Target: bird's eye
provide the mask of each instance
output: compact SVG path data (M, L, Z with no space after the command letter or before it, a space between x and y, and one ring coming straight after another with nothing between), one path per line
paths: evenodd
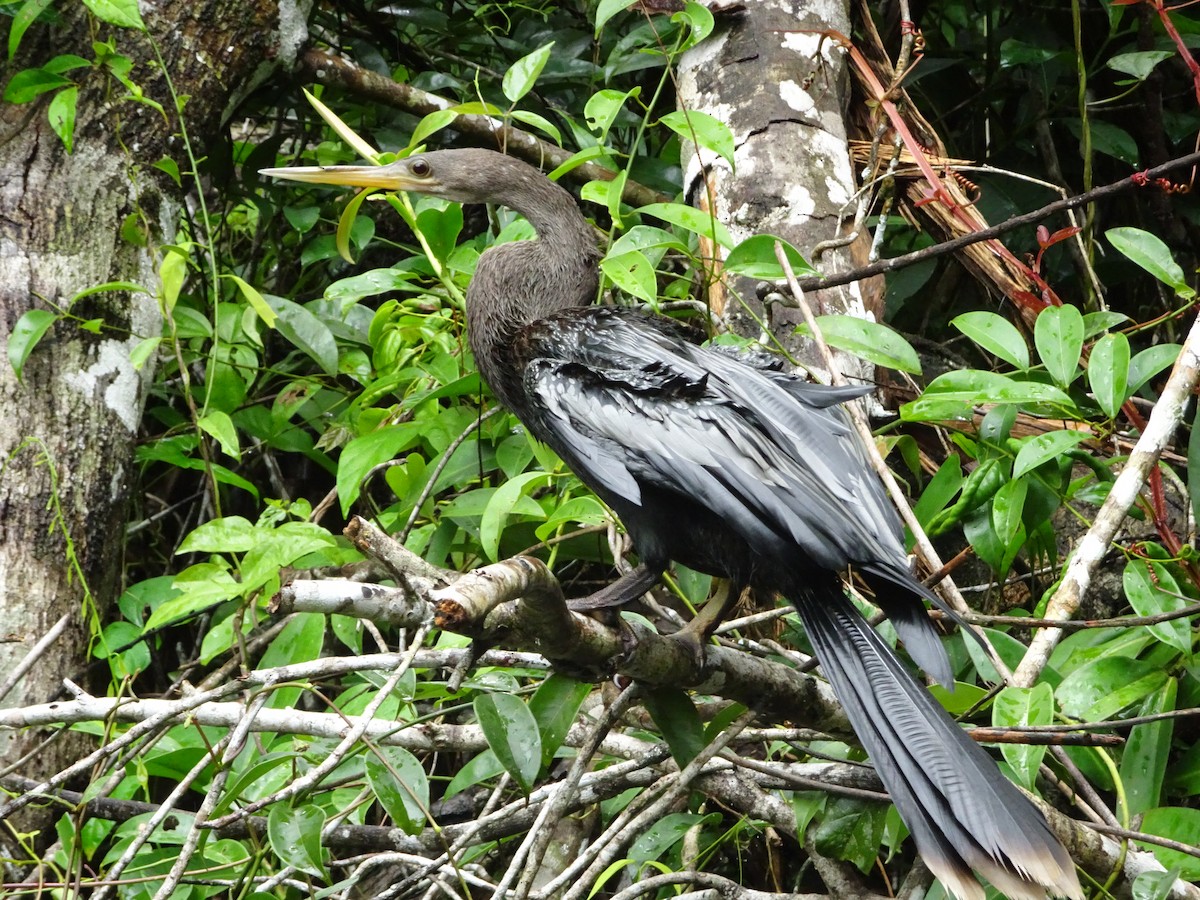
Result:
M412 162L410 166L411 173L419 177L427 177L431 172L431 166L427 161L419 159Z

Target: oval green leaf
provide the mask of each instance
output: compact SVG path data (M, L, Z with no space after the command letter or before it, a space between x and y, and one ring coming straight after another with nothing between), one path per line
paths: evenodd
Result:
M1112 333L1103 336L1093 347L1088 360L1087 372L1090 386L1098 404L1110 419L1116 418L1127 395L1128 379L1130 364L1130 346L1125 334Z
M1075 306L1065 305L1057 307L1045 307L1038 316L1035 325L1035 344L1042 362L1055 382L1065 388L1074 379L1082 351L1084 329L1082 315Z
M905 338L888 326L854 316L837 314L817 317L816 322L827 345L847 352L883 367L920 375L921 367L917 353ZM796 329L797 334L805 334L809 331L805 324Z
M724 266L726 272L756 279L779 281L786 277L775 252L775 245L778 241L795 276L809 276L819 274L794 246L781 238L768 234L757 234L744 240L731 250L726 258Z
M541 738L535 718L527 706L517 697L510 694L489 694L479 694L473 701L474 711L490 748L505 769L526 794L530 792L541 765Z
M977 311L960 315L951 320L951 324L982 348L1019 369L1027 369L1029 365L1029 354L1025 340L1017 328L1005 318L995 313L984 311Z

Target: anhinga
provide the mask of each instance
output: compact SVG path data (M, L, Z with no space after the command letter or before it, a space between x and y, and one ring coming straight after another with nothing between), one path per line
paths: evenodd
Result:
M502 204L524 215L540 238L493 247L481 256L467 294L468 337L481 374L496 396L620 516L641 559L638 567L606 592L602 602L622 602L649 589L672 560L756 591L781 594L796 606L818 659L930 869L961 899L984 900L972 868L1011 898L1083 897L1071 858L1037 810L913 677L842 592L837 574L851 565L870 583L914 660L941 683L953 684L950 663L920 600L938 600L910 574L895 515L839 405L864 393L860 388L823 388L694 344L670 320L627 308L595 306L599 256L593 232L568 192L530 166L491 150L432 151L383 166L268 169L264 174L301 181L417 192L460 202Z

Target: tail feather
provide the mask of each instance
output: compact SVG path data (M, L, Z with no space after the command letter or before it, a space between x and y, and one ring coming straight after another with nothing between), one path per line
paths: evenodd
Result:
M1039 812L1021 792L1000 774L991 758L956 725L937 702L913 677L833 583L822 591L809 584L789 595L799 611L824 671L930 869L962 900L981 900L985 896L970 870L977 871L1013 900L1044 900L1047 893L1079 899L1083 896L1072 861Z

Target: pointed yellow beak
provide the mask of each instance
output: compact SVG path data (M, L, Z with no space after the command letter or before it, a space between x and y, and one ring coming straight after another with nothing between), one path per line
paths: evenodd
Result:
M259 174L264 176L309 183L383 189L395 191L420 190L427 192L430 186L429 179L416 179L406 169L402 160L385 166L341 166L268 168L259 170Z

